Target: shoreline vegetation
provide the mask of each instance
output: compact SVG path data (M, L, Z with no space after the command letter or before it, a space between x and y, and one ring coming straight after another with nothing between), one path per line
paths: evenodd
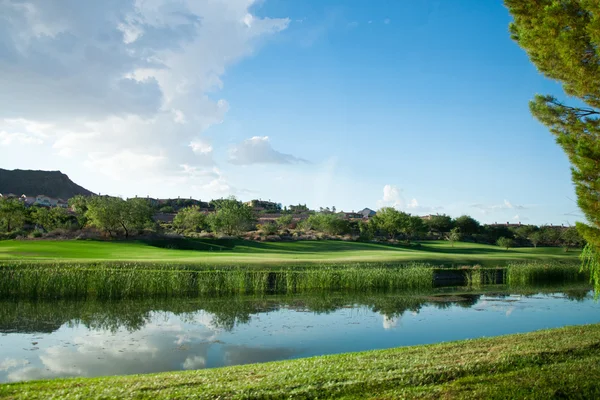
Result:
M600 394L597 378L600 374L600 324L573 326L527 333L453 342L307 358L275 362L183 372L92 378L59 379L0 385L0 399L85 398L112 398L165 399L188 398L208 399L289 398L448 398L466 399L485 398L495 399L516 398L546 399L551 398L599 398Z
M115 299L154 297L191 297L215 295L278 293L294 293L315 290L352 290L356 291L429 289L438 286L455 286L491 284L526 285L531 284L589 282L589 274L580 271L577 250L565 253L560 249L550 248L502 250L492 246L463 243L453 246L443 242L423 242L410 246L401 246L324 241L257 244L245 241L216 241L187 240L154 242L42 241L0 241L0 298L38 299L43 298L68 298Z

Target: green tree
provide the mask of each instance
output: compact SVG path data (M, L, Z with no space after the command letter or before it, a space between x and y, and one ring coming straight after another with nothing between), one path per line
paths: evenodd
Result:
M543 233L539 230L535 230L537 231L534 231L527 236L527 239L532 243L534 247L538 247L536 246L543 241Z
M88 208L86 215L91 225L108 233L112 237L122 231L127 239L133 230L141 230L152 223L152 218L153 212L151 207L145 199L139 198L130 199L126 201L120 198L101 196L97 196L89 199L87 203Z
M362 221L362 220L358 222L359 234L359 240L364 241L372 241L375 235L375 226L373 223L366 221Z
M216 212L210 215L208 221L212 229L216 232L223 233L230 236L243 233L254 228L256 222L253 211L251 207L239 201L233 197L226 199L221 199L215 204Z
M473 218L467 215L462 215L454 220L454 226L458 228L462 235L473 235L478 233L480 229L480 223Z
M207 218L205 214L201 211L199 206L190 206L181 209L174 218L173 223L174 228L179 232L183 232L187 230L195 231L197 232L201 231L207 227Z
M566 94L584 102L583 108L578 104L567 105L550 95L537 95L530 103L531 112L540 122L547 126L567 155L571 163L572 178L575 186L578 204L589 224L577 223L577 229L589 245L583 253L584 266L590 268L597 287L600 287L600 63L600 2L596 0L504 0L514 20L510 25L511 36L527 53L530 59L542 74L561 83Z
M381 231L386 233L389 239L394 239L400 234L406 232L409 225L410 215L401 211L399 211L391 207L385 207L380 209L375 216L371 218L370 223L374 224L377 231Z
M350 229L348 221L347 221L340 216L327 211L327 212L310 215L306 222L306 226L313 230L332 235L340 235L348 233Z
M75 213L77 220L78 225L80 229L84 227L87 223L86 213L88 209L87 203L89 198L81 195L77 195L68 200L68 204L71 210Z
M460 229L457 227L456 227L452 229L446 237L447 240L450 241L452 247L454 247L454 243L461 240L462 236L461 237Z
M421 217L417 216L410 215L406 226L403 231L407 234L408 238L412 238L417 237L427 232L428 228Z
M32 222L41 227L47 231L51 231L58 228L67 228L71 226L73 220L66 210L58 207L50 209L43 207L33 207L31 214L31 218Z
M12 199L0 198L0 228L10 233L14 230L22 228L25 222L26 213L24 204L17 199Z
M454 223L451 217L447 215L432 215L429 219L425 221L426 225L428 226L430 231L442 234L450 231L454 227Z
M89 224L107 233L112 237L118 233L120 225L119 222L119 203L125 201L119 198L113 198L105 196L96 196L88 199L87 204L87 210L85 215L89 222Z
M514 246L514 242L513 239L505 237L501 237L497 240L496 244L500 247L504 247L507 251L509 248Z
M570 248L579 247L583 245L584 241L578 231L575 227L569 227L562 232L560 239L565 250L565 251L569 251Z
M290 215L283 215L278 218L275 221L279 228L282 229L288 228L292 223L294 218Z

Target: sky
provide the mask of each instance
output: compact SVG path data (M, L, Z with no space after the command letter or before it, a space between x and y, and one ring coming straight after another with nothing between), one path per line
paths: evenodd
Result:
M511 18L501 1L443 0L390 1L344 0L110 0L87 2L77 0L0 0L0 168L59 170L92 192L126 197L193 198L205 200L233 195L242 200L259 199L349 211L390 206L416 215L447 214L456 217L466 213L484 223L571 224L583 218L577 207L568 160L547 129L531 117L527 104L536 93L551 94L569 102L559 84L543 77L507 32Z

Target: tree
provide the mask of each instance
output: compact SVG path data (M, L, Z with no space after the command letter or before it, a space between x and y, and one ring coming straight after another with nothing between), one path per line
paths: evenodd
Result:
M31 214L31 219L37 226L41 227L47 231L51 231L58 228L70 227L74 222L72 217L68 214L66 210L58 207L50 209L43 207L33 207Z
M275 221L279 228L282 229L288 228L292 223L294 218L290 215L283 215L278 218Z
M127 239L133 230L140 230L152 222L152 210L149 204L145 199L139 198L130 199L126 201L120 198L101 196L97 196L89 199L87 203L88 208L86 215L91 225L108 233L111 237L122 231Z
M563 245L564 250L568 252L570 248L577 247L581 246L584 242L583 238L581 236L575 227L569 227L563 231L560 238Z
M327 212L310 215L306 222L306 226L314 230L332 235L341 235L349 232L349 223L340 216Z
M547 126L569 158L578 204L589 224L577 223L577 229L588 244L583 254L584 266L591 269L596 286L600 287L600 63L600 3L596 0L504 0L515 21L510 24L511 37L526 51L530 59L544 75L561 83L566 94L583 102L585 106L567 105L550 95L537 95L530 103L531 112L540 122Z
M17 199L12 199L0 198L0 227L9 233L16 229L22 228L25 222L25 207L23 203Z
M501 237L497 240L496 244L500 247L504 247L507 251L509 248L514 246L514 242L513 239L505 237Z
M431 232L443 233L450 232L454 225L453 221L451 217L447 215L432 215L429 219L425 221L426 224Z
M174 228L179 232L183 232L187 230L197 231L195 232L201 231L206 228L207 224L207 219L206 214L202 213L199 206L190 206L181 209L174 218L173 223Z
M216 212L210 215L208 221L212 229L216 232L223 233L230 236L245 232L253 228L256 221L251 207L239 201L234 197L231 197L227 199L222 199L215 205L216 209Z
M539 230L537 230L528 235L527 238L534 246L535 247L537 247L538 244L543 241L543 233Z
M68 204L72 211L75 213L80 230L86 225L88 221L86 215L88 208L87 202L89 198L81 195L77 195L68 200Z
M87 200L87 210L85 215L89 222L89 224L107 233L112 237L117 234L119 227L119 209L118 203L123 201L122 199L103 196L95 196Z
M406 234L407 234L409 238L420 235L427 232L427 227L424 222L422 218L418 216L410 216L408 220L408 224L406 226L404 230Z
M462 235L470 235L477 234L480 229L480 223L473 218L467 215L462 215L454 220L454 226L457 227Z
M451 242L451 246L454 247L454 243L461 240L462 237L461 236L460 230L458 227L454 227L447 236L447 240Z
M385 232L388 235L389 239L394 239L398 235L406 231L409 224L410 215L406 213L397 210L391 207L385 207L380 209L375 216L371 218L370 223L374 224L376 230Z

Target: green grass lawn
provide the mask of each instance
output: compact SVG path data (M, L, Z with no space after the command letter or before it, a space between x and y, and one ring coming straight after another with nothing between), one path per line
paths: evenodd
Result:
M171 399L188 398L207 399L354 398L501 399L600 398L600 325L588 325L561 328L530 333L440 344L345 354L205 370L156 374L94 378L63 379L4 385L0 385L0 398L15 399L90 399L94 398L111 399L133 398L146 399Z
M537 260L548 261L575 260L579 253L579 249L566 252L560 248L518 248L506 250L496 246L467 243L455 243L454 248L448 242L440 241L421 242L420 248L397 245L335 241L255 242L238 240L218 241L205 241L197 240L180 242L174 246L179 248L182 243L191 250L165 248L166 242L162 241L149 242L133 241L128 242L80 241L44 241L0 241L0 261L14 260L41 261L133 261L232 264L320 263L325 262L405 262L416 261L451 264L467 263L496 264L512 261L524 261Z

